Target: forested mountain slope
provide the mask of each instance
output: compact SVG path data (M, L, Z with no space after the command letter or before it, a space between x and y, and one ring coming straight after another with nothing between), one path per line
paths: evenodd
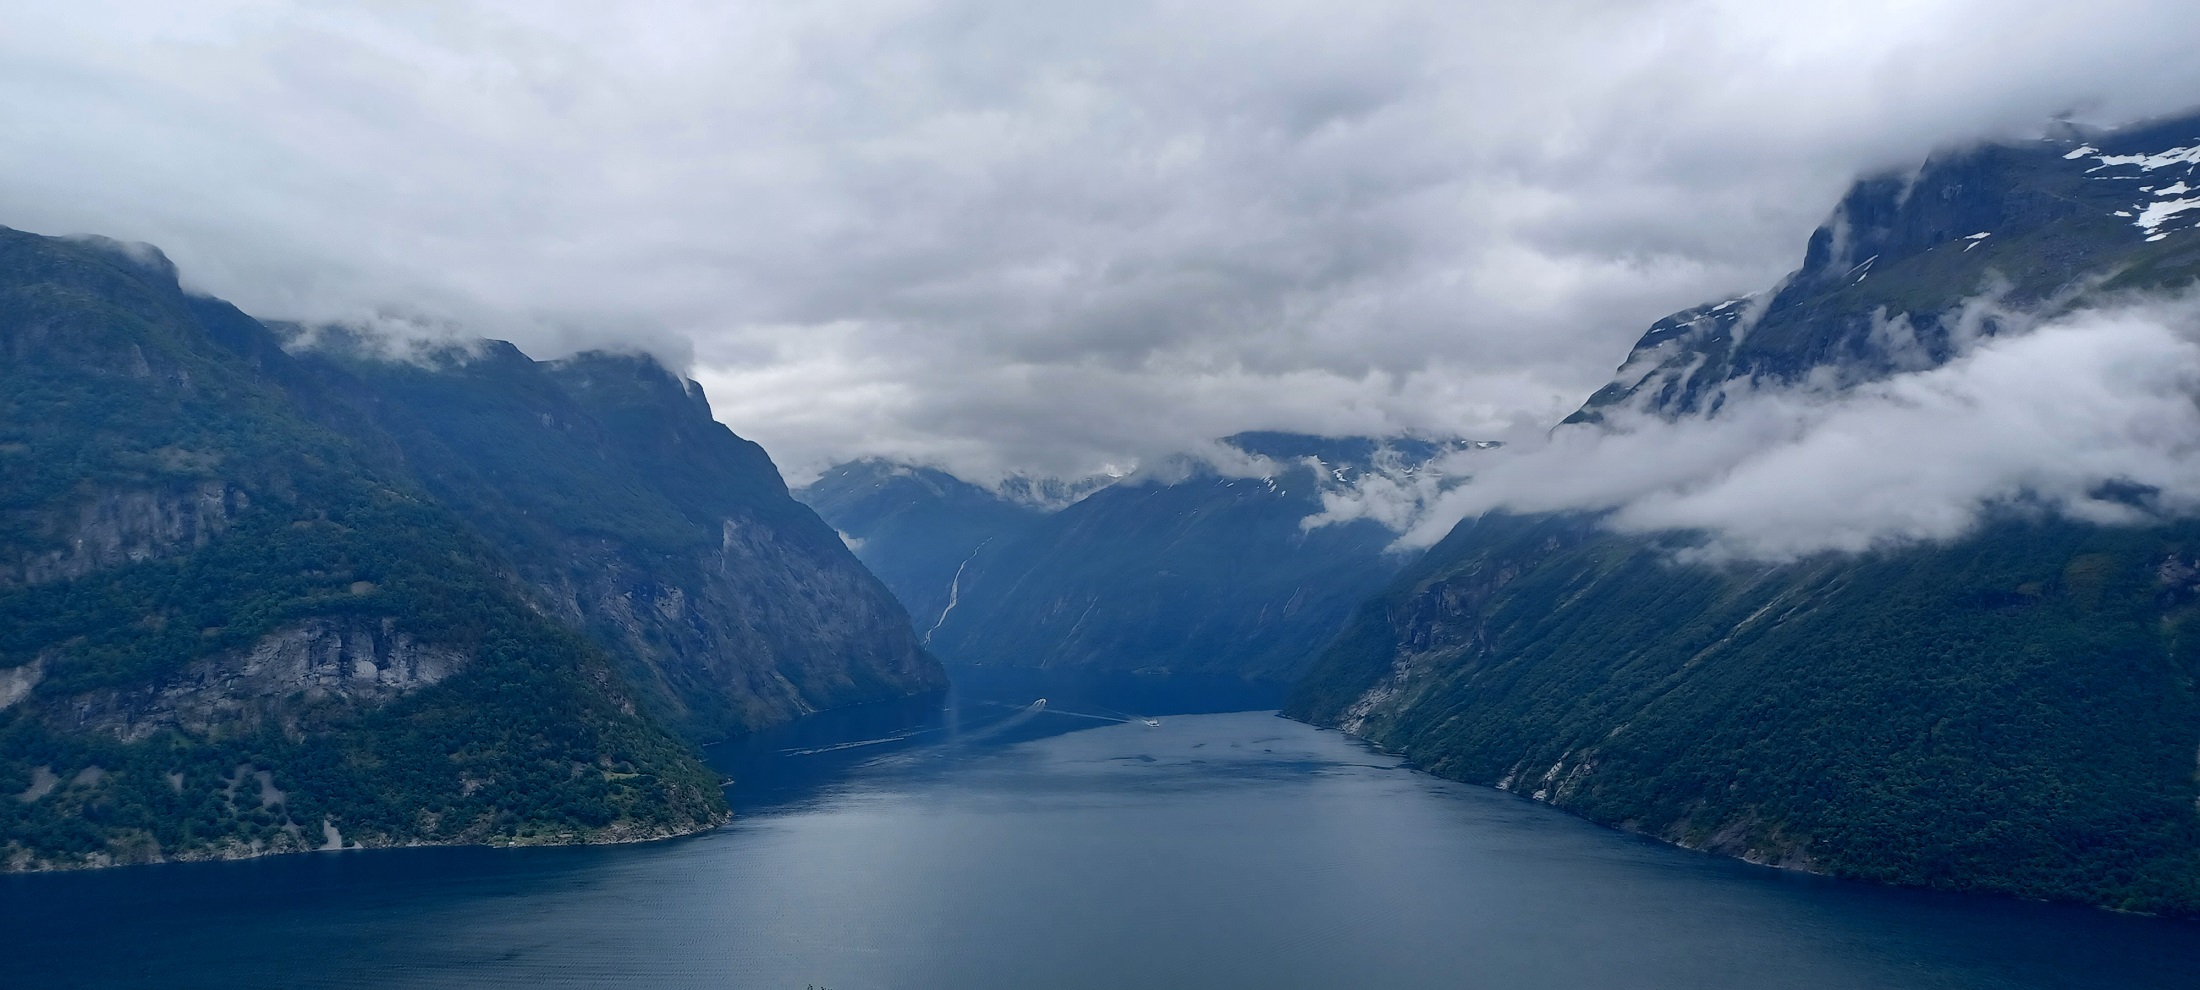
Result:
M332 391L354 393L424 487L502 549L555 615L610 647L644 704L671 727L710 741L814 711L943 688L945 675L919 645L901 606L810 509L793 499L765 451L714 421L700 387L672 375L647 357L587 353L556 362L534 362L506 343L485 341L477 352L455 351L424 361L381 361L332 343L300 354Z
M1617 535L1595 513L1471 517L1359 611L1298 687L1287 714L1361 735L1445 776L1502 787L1622 827L1750 859L1881 881L2082 901L2143 911L2200 914L2200 702L2194 628L2200 525L2101 526L2058 519L2017 503L1962 538L1772 564L1708 563L1679 551L1701 545L1698 534ZM1977 337L2012 331L1992 311L2064 312L2133 288L2184 288L2200 273L2199 198L2190 197L2200 120L2186 119L2102 135L1978 148L1939 157L1914 174L1862 181L1810 241L1803 268L1769 293L1688 310L1658 323L1567 429L1592 429L1619 410L1668 418L1713 417L1742 390L1800 385L1830 392L1945 361ZM2153 492L2108 492L2146 505Z
M545 554L454 504L464 485L424 478L435 461L380 424L394 398L333 362L290 355L277 334L224 303L182 292L167 260L148 248L0 231L0 624L0 858L10 870L249 855L338 845L615 840L677 834L722 821L727 811L715 777L659 716L682 714L657 683L625 677L653 668L584 612L528 579ZM664 468L662 443L716 445L682 481L629 481L643 492L709 488L747 477L749 516L697 493L697 512L726 510L710 527L713 547L769 544L704 559L765 569L799 556L809 569L764 580L852 589L869 597L845 609L814 603L834 623L851 614L883 630L876 650L914 675L882 680L859 667L820 671L813 693L782 692L812 706L905 692L939 682L893 605L822 525L787 498L760 452L700 426L697 400L665 375L621 359L592 359L544 373L558 393L591 392L573 404L623 444L625 472ZM541 496L570 505L606 504L624 522L638 495L600 489L607 471ZM731 691L715 711L780 718L801 705L760 706ZM634 552L609 531L590 534L607 555ZM747 677L776 684L786 675L765 663ZM661 405L667 389L679 397L679 417ZM688 615L644 599L670 622ZM780 517L761 509L777 490Z

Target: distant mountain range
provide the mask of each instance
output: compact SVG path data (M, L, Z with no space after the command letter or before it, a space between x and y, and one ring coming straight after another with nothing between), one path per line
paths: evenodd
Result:
M1309 645L1335 635L1352 606L1386 582L1407 559L1389 548L1396 534L1366 519L1309 528L1305 522L1322 511L1321 494L1353 485L1364 473L1421 471L1442 453L1475 449L1474 443L1245 433L1221 443L1268 466L1261 473L1227 472L1202 459L1184 458L1102 488L1051 513L929 469L869 461L838 466L798 493L849 538L854 549L908 605L930 648L947 661L986 665L1208 674L1271 680L1292 678L1312 656Z
M1672 551L1690 537L1616 535L1594 513L1470 517L1360 610L1298 688L1287 714L1364 736L1442 775L1506 789L1622 827L1747 859L1879 881L2087 902L2134 910L2200 914L2200 692L2199 523L2110 528L2013 511L1959 541L1817 556L1785 565L1687 563ZM1567 422L1591 430L1621 412L1669 419L1710 418L1746 390L1803 385L1834 392L1950 361L1965 339L2011 332L1991 312L2066 313L2130 290L2183 290L2200 278L2200 117L2111 132L1980 147L1939 155L1918 170L1860 181L1808 243L1801 268L1766 292L1689 309L1653 324L1613 380Z
M946 611L965 564L982 546L1020 531L1045 517L1054 507L1010 497L966 482L940 470L869 459L836 465L794 494L836 527L860 559L893 591L925 633L930 631Z
M526 843L648 838L711 826L728 816L723 794L692 744L819 709L933 690L946 683L898 604L812 512L791 498L765 453L713 421L699 388L645 358L592 354L543 364L490 340L398 362L335 335L314 348L217 300L186 293L158 251L93 239L48 238L0 228L0 644L0 863L13 870L244 856L321 847L459 842Z

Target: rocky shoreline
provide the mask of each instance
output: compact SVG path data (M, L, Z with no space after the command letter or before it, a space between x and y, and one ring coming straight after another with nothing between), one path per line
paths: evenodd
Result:
M549 835L473 837L457 837L447 841L347 841L330 824L324 823L324 843L315 847L295 838L273 843L228 843L221 846L192 849L171 855L153 847L148 855L117 856L109 852L94 852L75 862L33 857L26 850L14 849L0 865L0 873L13 874L66 872L168 864L235 861L309 853L467 846L497 848L624 845L663 841L709 832L730 823L735 817L731 811L719 812L702 821L673 826L636 827L631 823L618 822L584 833L565 832Z

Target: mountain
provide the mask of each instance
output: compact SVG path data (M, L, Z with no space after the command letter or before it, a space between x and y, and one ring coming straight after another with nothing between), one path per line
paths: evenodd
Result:
M896 464L878 459L866 459L835 466L795 494L841 532L857 555L927 629L946 608L959 571L978 549L996 539L1019 531L1047 514L1033 502L1005 497L936 469Z
M2200 729L2197 524L2104 527L2022 512L2021 505L1960 540L1767 565L1693 563L1674 552L1693 537L1615 535L1594 514L1492 515L1468 519L1360 609L1296 689L1286 714L1360 735L1444 776L1508 789L1609 824L1752 860L1883 882L2014 894L2173 914L2200 914ZM1915 172L1860 181L1809 242L1802 267L1769 292L1690 309L1654 324L1609 384L1568 422L1592 430L1622 409L1664 418L1713 417L1742 388L1805 383L1834 390L1945 362L1968 340L2010 331L1978 298L2052 314L2128 289L2183 288L2200 276L2200 198L2192 197L2200 118L2105 133L1981 147L1937 156Z
M2119 291L2182 287L2200 264L2200 239L2184 233L2200 222L2200 173L2200 118L2186 118L2081 138L1983 146L1935 158L1916 171L1872 177L1856 184L1808 241L1802 267L1768 291L1694 307L1658 321L1640 340L1613 381L1588 399L1568 423L1595 422L1617 407L1675 416L1716 413L1733 387L1797 383L1815 375L1831 384L1854 384L1946 362L1967 337L1994 335L2001 321L1978 300L2019 309L2065 308Z
M284 337L223 302L186 293L158 251L94 239L53 239L0 228L0 464L0 795L0 859L12 870L234 857L332 846L630 840L696 831L728 816L717 778L667 725L682 701L761 722L809 706L905 693L940 683L894 604L822 524L789 498L761 453L710 423L691 387L633 359L588 358L545 368L485 344L483 362L565 396L576 426L621 449L617 467L532 464L529 478L484 446L448 445L476 474L460 478L405 426L431 372L286 351ZM544 582L566 525L600 557L571 567L652 555L657 571L604 578L665 619L631 626L644 639L689 626L781 623L807 609L839 628L811 651L809 688L773 656L683 654L677 641L646 654L615 634L597 585ZM649 583L708 564L785 572L741 579L814 601L708 618L725 583ZM878 633L865 658L836 671L824 659L850 628ZM796 684L707 698L717 670L725 683ZM490 435L497 416L456 416L448 427ZM694 667L668 691L637 673ZM541 523L489 519L491 507L555 516ZM819 634L775 624L769 634L796 642ZM446 385L468 378L467 364L442 369ZM518 495L537 480L567 486ZM706 528L719 553L695 550ZM474 397L505 412L502 393ZM538 444L543 459L569 450Z
M329 393L353 395L425 489L500 548L554 616L607 646L650 714L689 737L711 741L807 713L946 687L943 673L918 643L905 611L816 514L792 497L765 451L715 421L701 389L644 357L589 353L554 362L535 362L507 343L487 342L421 362L382 360L359 348L327 343L299 354Z
M1321 496L1371 471L1412 472L1442 452L1472 444L1248 433L1223 441L1238 451L1273 463L1270 477L1229 475L1202 461L1187 460L1098 490L1071 505L1007 531L978 547L962 563L928 635L931 648L950 661L983 665L1130 670L1276 679L1292 677L1307 658L1306 644L1333 636L1355 603L1387 582L1404 560L1387 549L1395 535L1367 519L1309 528L1301 524L1322 510Z

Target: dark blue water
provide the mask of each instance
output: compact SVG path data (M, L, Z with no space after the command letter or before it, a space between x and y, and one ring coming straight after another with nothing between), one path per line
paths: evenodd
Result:
M442 849L340 853L0 879L0 987L175 987L1122 988L1127 987L1866 988L2193 987L2200 984L2200 927L2081 909L1880 889L1750 867L1623 836L1505 794L1432 780L1344 738L1258 712L1184 714L1273 705L1273 698L1235 686L1037 682L968 677L955 695L835 714L725 748L716 757L736 778L737 824L700 837L632 847L518 850Z

